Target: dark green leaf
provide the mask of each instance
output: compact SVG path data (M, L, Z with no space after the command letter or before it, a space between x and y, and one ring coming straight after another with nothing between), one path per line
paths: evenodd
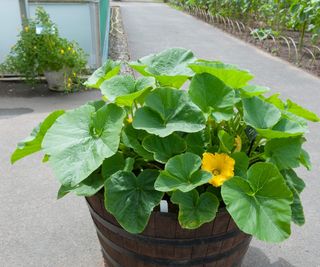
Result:
M198 74L193 77L190 86L189 93L190 97L195 104L199 106L202 111L206 113L210 113L212 111L218 112L227 108L233 107L235 103L235 94L234 90L224 84L222 81L208 73L204 73L202 74Z
M153 154L144 149L142 145L142 139L149 134L142 130L137 130L132 127L132 124L127 124L129 125L125 126L123 130L121 135L121 139L125 146L132 148L135 152L146 160L153 160Z
M132 124L135 129L141 129L146 131L149 133L157 135L161 137L165 137L176 131L188 132L197 132L205 128L205 119L201 111L193 104L184 91L170 88L157 88L146 97L145 106L137 110L133 119L133 123Z
M291 213L292 193L286 184L284 179L275 166L269 163L255 163L248 171L246 180L237 176L225 182L222 186L222 196L228 211L240 229L245 232L254 236L260 240L270 242L280 242L289 237L291 230L290 231Z
M117 153L110 157L105 159L103 162L102 167L102 176L106 179L110 178L110 176L120 170L124 170L125 166L125 161L122 153L118 152Z
M312 167L311 161L308 152L303 149L301 149L300 159L300 163L304 166L306 167L306 169L310 171Z
M203 130L195 133L189 133L186 138L187 148L187 152L190 152L196 154L200 156L205 152L205 147L210 141L210 134L208 130L206 129Z
M187 152L187 153L175 156L168 161L165 166L165 170L161 172L155 183L156 190L164 192L170 191L179 190L183 192L187 192L203 184L208 183L212 176L211 173L206 172L199 169L201 165L201 158L194 154Z
M279 121L281 116L281 112L273 105L263 101L263 100L257 97L251 97L253 98L248 98L241 100L243 101L244 115L244 121L249 125L257 129L266 129L271 128Z
M72 192L79 196L84 196L88 197L94 195L102 189L104 185L104 181L105 181L101 174L95 173L94 173L90 175L90 176L74 187L61 185L61 186L58 192L58 199L60 199L70 192Z
M203 224L211 221L215 218L219 205L219 201L215 195L209 192L202 193L200 196L195 188L194 190L184 193L178 190L173 192L171 199L172 202L179 205L179 214L178 216L179 222L182 228L191 229L195 229L199 227Z
M121 226L127 231L134 234L143 232L148 222L150 216L155 206L159 205L160 201L163 197L163 193L159 192L154 189L154 183L159 173L154 170L145 170L137 177L131 172L120 171L112 175L105 183L105 206L108 211L113 214Z
M246 176L249 165L249 159L245 152L237 152L230 155L235 161L234 172L235 176L239 176L245 178Z
M269 140L266 144L265 149L265 153L267 160L275 164L280 170L284 169L288 169L298 167L300 164L300 160L302 141L300 137L296 137L294 138L287 138L275 139Z
M297 176L297 174L291 169L287 170L283 170L282 173L285 179L288 186L292 192L293 194L293 203L291 204L292 212L292 221L296 224L301 226L305 223L305 219L302 204L300 198L300 194L303 190L305 188L305 184L303 180Z
M154 159L159 162L164 163L166 163L169 159L175 155L180 154L186 150L186 145L185 141L178 135L176 134L172 134L168 136L163 138L154 135L150 135L145 138L144 139L142 144L145 149L150 152L154 154Z

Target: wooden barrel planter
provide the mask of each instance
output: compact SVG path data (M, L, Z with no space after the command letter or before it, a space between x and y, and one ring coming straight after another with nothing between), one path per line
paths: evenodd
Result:
M86 198L92 218L96 227L98 237L100 241L103 254L105 261L105 266L110 267L153 267L176 266L211 267L241 267L242 261L251 241L251 236L240 231L228 213L225 209L220 209L215 220L211 223L207 223L195 230L190 230L182 229L179 224L177 218L177 213L172 212L164 213L157 211L153 212L147 227L143 233L136 235L128 233L120 226L112 215L105 210L103 196L98 195Z

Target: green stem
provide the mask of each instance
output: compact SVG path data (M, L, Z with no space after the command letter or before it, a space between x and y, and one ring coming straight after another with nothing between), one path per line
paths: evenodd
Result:
M299 47L298 48L300 56L302 57L302 51L304 42L304 38L307 25L307 24L306 20L303 25L301 34L299 43Z
M249 158L250 161L252 161L259 158L264 155L264 151L263 153L258 154Z

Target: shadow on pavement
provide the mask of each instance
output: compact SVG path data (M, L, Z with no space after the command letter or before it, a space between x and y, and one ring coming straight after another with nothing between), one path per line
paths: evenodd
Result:
M280 258L275 262L271 263L269 258L268 257L262 250L255 247L250 247L243 262L242 267L296 267L282 258Z

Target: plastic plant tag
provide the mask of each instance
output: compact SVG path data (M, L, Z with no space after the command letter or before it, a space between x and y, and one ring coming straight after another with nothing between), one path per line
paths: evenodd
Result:
M160 212L167 213L168 213L168 202L165 200L161 200L160 203Z
M43 26L39 25L37 25L36 28L36 34L40 35L41 34L43 30Z

